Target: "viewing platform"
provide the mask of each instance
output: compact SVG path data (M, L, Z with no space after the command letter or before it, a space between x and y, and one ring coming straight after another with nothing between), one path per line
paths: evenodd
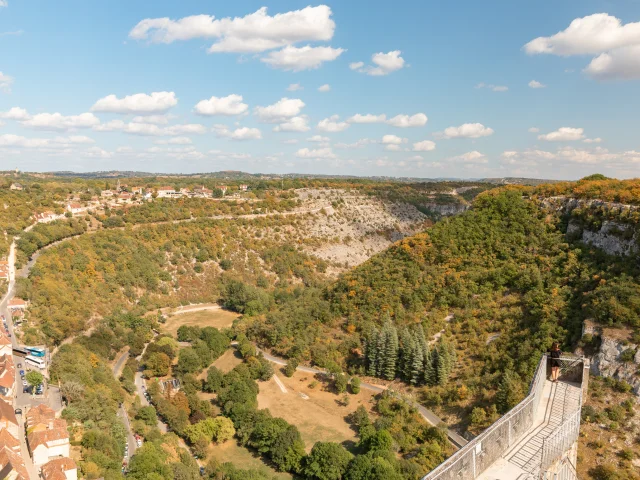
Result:
M526 398L482 433L423 478L423 480L573 480L578 478L575 469L582 399L588 385L589 362L581 357L563 356L560 360L561 366L559 379L556 383L549 381L550 367L548 358L545 354L540 361Z

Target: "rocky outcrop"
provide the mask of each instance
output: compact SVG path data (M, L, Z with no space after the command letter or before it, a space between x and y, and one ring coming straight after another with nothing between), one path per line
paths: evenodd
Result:
M637 254L640 249L639 245L640 231L633 232L633 227L629 225L613 221L603 221L602 225L599 230L594 231L582 227L577 220L571 219L568 224L567 233L572 238L578 238L583 242L601 249L608 254L615 255L623 255L627 256ZM630 233L632 235L624 235Z
M470 205L458 203L446 204L431 203L427 203L422 205L423 207L432 212L441 216L450 216L459 214L464 212L470 208Z
M640 395L640 377L636 374L640 366L640 352L637 345L622 342L620 340L603 335L599 352L593 358L591 362L591 373L597 375L623 380L631 385L636 395ZM635 352L633 359L624 362L621 356L626 350L630 350Z
M543 207L569 217L567 227L567 237L572 240L577 240L601 249L608 254L615 255L631 256L640 253L640 228L637 223L622 220L632 215L636 215L640 208L635 206L612 202L606 202L599 200L587 200L563 197L551 197L540 200ZM590 224L585 223L582 217L589 216L593 211L602 217L601 222Z

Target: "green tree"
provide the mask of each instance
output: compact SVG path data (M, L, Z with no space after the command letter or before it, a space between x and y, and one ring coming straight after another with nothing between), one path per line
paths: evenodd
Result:
M305 460L303 470L304 475L309 479L328 480L341 480L347 469L349 464L354 456L341 445L333 442L317 442L313 447L309 455Z
M32 371L27 372L26 377L27 383L33 387L36 388L41 385L42 385L44 381L44 377L41 373L34 370L30 370Z
M136 419L141 420L148 426L155 426L157 423L157 418L156 409L152 406L145 406L140 408L137 412L135 416Z
M357 376L356 378L355 376L351 378L350 385L351 391L353 394L357 394L360 392L361 386L361 381Z
M518 375L512 371L506 370L503 374L498 387L495 398L496 400L496 405L500 413L505 413L515 406L524 398L524 394L522 382Z
M293 358L289 359L284 369L284 375L288 377L292 377L294 374L299 364L298 360L296 358Z
M181 374L195 373L199 371L202 367L201 360L196 350L191 347L188 347L181 350L180 351L176 367L176 371Z

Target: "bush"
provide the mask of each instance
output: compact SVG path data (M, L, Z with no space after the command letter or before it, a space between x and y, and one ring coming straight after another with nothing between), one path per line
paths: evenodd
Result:
M350 384L352 394L358 394L360 391L361 386L361 382L359 378L357 377L352 377Z

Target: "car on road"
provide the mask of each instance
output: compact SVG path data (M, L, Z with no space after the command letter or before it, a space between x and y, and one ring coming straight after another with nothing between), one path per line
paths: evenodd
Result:
M22 379L22 383L23 387L27 387L28 385L28 381L27 383L26 379Z
M36 388L36 394L38 395L42 395L43 393L43 387L44 386L40 385Z
M204 476L205 474L205 467L201 466L200 467L199 471L201 476Z
M17 415L21 415L22 413L22 409L20 408L16 408L15 410L15 414Z
M24 377L25 375L25 371L21 369L19 372L21 377Z

